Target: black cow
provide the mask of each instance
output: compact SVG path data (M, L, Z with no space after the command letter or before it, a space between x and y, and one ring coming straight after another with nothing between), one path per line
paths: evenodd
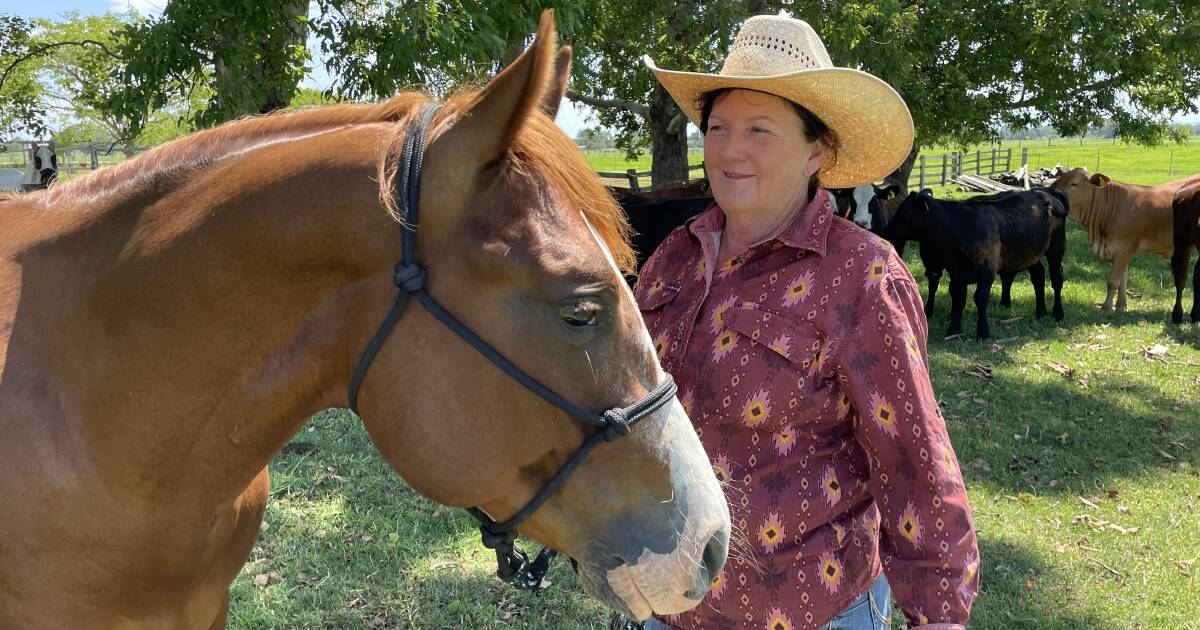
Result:
M978 312L977 337L990 337L987 314L991 286L997 274L1003 280L1001 306L1011 305L1009 290L1016 274L1027 269L1036 292L1036 316L1046 315L1045 272L1040 260L1044 255L1049 262L1050 276L1055 295L1053 315L1060 322L1064 316L1061 303L1062 263L1065 247L1065 222L1069 203L1063 191L1052 188L1038 188L1028 191L1005 192L958 202L934 199L928 189L907 197L900 206L895 216L880 232L902 254L908 240L918 241L929 284L929 292L925 307L926 316L931 316L939 280L943 269L950 274L951 318L948 335L960 334L967 285L977 284L974 300Z
M704 211L713 201L712 196L704 196L669 198L649 198L634 194L626 194L619 197L618 202L626 213L633 231L631 243L637 257L638 270L656 249L676 227L682 225L689 219Z
M1188 272L1187 267L1192 247L1200 248L1200 180L1178 189L1173 202L1173 253L1171 262L1176 291L1176 299L1172 314L1172 323L1183 324L1182 295ZM1190 319L1192 323L1200 323L1200 259L1197 259L1192 275L1193 297Z

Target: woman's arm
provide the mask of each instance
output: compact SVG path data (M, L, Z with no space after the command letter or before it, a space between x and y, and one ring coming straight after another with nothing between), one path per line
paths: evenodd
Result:
M947 624L932 627L951 628L966 624L978 587L979 552L962 475L929 379L926 352L927 326L918 289L909 272L894 258L880 282L869 289L860 305L861 327L847 332L839 350L836 369L840 383L855 415L854 433L870 462L869 488L881 514L880 554L887 576L898 603L913 626Z

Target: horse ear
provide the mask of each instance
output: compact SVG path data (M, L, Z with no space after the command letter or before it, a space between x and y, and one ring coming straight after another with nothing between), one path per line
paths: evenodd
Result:
M458 114L450 127L429 145L427 168L430 172L467 181L490 162L502 157L523 125L554 89L549 85L556 71L556 36L552 9L542 13L536 38L527 50L489 82Z
M572 50L568 45L560 48L555 58L554 76L550 83L549 88L543 96L540 106L541 110L551 119L555 118L566 91L571 72Z
M550 90L547 86L556 70L554 23L554 11L547 10L542 13L537 35L526 51L488 83L463 110L461 117L452 127L430 145L431 151L436 145L441 153L451 149L461 158L474 162L489 162L503 154L526 121Z

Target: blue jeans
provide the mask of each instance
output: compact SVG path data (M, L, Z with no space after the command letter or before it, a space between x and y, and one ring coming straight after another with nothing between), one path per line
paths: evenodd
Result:
M862 595L855 600L844 610L826 624L819 630L887 630L891 628L891 590L885 577L882 573ZM643 622L643 630L669 630L671 627L653 619Z
M882 573L860 597L855 600L844 610L822 627L821 630L888 630L891 626L891 590L885 577Z

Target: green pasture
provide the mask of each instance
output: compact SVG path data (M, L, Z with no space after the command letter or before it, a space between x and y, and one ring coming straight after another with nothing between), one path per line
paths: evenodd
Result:
M1018 278L1011 310L998 306L998 286L992 290L992 340L944 339L949 303L944 281L930 329L931 376L964 472L974 511L982 554L982 591L974 607L973 628L1200 628L1200 326L1173 327L1167 323L1174 294L1167 260L1146 256L1136 258L1130 272L1130 313L1104 316L1094 306L1103 299L1106 269L1090 254L1083 231L1071 224L1066 265L1065 322L1033 318L1032 290L1024 274ZM280 454L272 463L272 499L259 540L233 588L232 629L361 628L603 628L606 613L581 593L566 562L559 562L549 576L554 586L537 595L515 590L493 579L494 559L479 543L474 523L465 513L432 504L417 495L382 462L356 418L340 409L313 416L297 438L319 447L309 454ZM1127 172L1162 162L1165 147L1125 161ZM1196 146L1177 148L1176 160L1188 159L1200 171ZM911 247L907 259L923 287L920 264ZM972 332L976 312L969 303L963 327Z
M1098 139L1060 139L1009 141L965 147L930 147L923 149L921 154L933 163L941 164L941 154L958 152L965 153L982 152L986 155L993 149L1012 149L1012 170L1020 168L1022 149L1027 149L1030 166L1034 169L1051 168L1059 164L1069 167L1085 167L1092 172L1101 172L1116 180L1144 184L1154 184L1182 178L1200 171L1200 137L1183 144L1166 144L1156 147L1131 146L1118 141ZM650 170L650 155L644 155L634 162L625 160L624 153L616 150L586 152L587 157L594 170L602 172L624 172L631 167L642 173ZM689 164L700 164L703 160L702 150L692 149L689 154ZM642 186L650 186L649 177L639 180ZM627 186L624 180L610 180L613 184Z

